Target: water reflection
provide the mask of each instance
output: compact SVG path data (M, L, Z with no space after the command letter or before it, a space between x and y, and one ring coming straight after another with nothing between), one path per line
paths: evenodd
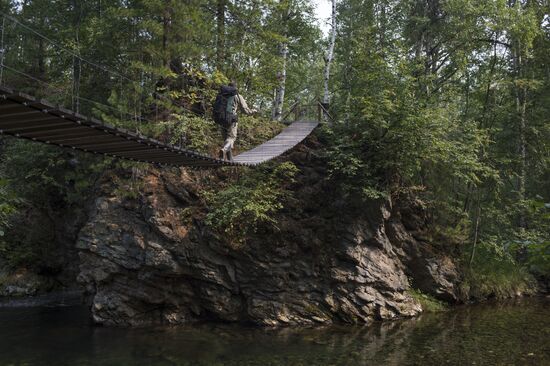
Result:
M189 327L162 327L135 329L119 329L94 327L89 324L86 309L79 308L0 309L0 365L258 365L540 365L550 365L550 300L538 298L501 303L464 307L444 313L422 315L418 318L402 321L378 323L364 327L348 327L340 326L309 329L263 329L221 325L204 325Z

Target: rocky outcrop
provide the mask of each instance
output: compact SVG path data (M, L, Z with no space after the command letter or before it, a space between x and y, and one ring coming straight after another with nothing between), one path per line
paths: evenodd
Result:
M9 302L13 300L21 301L24 297L39 297L53 292L58 293L77 293L79 289L76 279L79 269L78 253L74 246L81 228L87 221L83 204L79 205L75 204L70 205L57 201L55 197L51 197L52 201L40 208L25 200L12 220L14 224L9 227L2 243L0 243L0 302L4 301Z
M330 200L330 189L323 180L323 168L307 152L298 150L292 157L301 170L295 189L296 202L289 204L277 217L278 229L262 228L243 245L235 249L203 223L200 212L199 181L205 177L199 173L193 175L184 170L175 173L152 171L143 174L139 179L144 183L139 197L114 194L109 176L105 177L89 215L90 219L80 232L77 245L80 258L79 280L91 296L92 312L95 322L111 325L136 325L156 323L181 323L199 320L236 321L272 326L290 324L322 324L336 322L364 323L377 319L390 319L413 316L421 312L421 306L408 294L412 283L424 291L454 301L456 270L450 260L435 253L429 245L415 239L395 211L390 202L374 202L360 212L348 213L341 202ZM191 209L196 213L190 218L183 214Z
M394 210L394 214L386 224L386 229L391 242L403 265L405 272L410 279L413 287L440 300L453 303L460 301L458 285L460 281L459 270L452 259L441 250L437 251L431 244L424 239L422 234L427 228L426 218L410 219L415 217L414 212L423 212L422 208L417 206L411 209L410 205L407 209L401 208ZM414 200L408 203L414 206ZM402 217L405 212L405 218Z
M34 296L42 290L51 288L52 284L43 277L24 269L17 270L12 273L1 269L7 267L0 262L0 299L5 298L19 298L23 297Z

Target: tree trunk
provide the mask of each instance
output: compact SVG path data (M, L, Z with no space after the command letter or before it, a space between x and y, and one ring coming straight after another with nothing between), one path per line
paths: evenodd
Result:
M512 51L515 71L516 82L514 88L515 94L516 109L518 121L518 148L519 162L517 181L517 189L519 208L519 227L521 231L526 230L526 216L524 204L526 197L526 160L527 156L526 138L525 134L527 125L526 109L527 103L527 91L526 86L516 81L523 79L524 75L523 66L523 60L520 41L514 42L515 50Z
M222 70L223 66L225 62L225 20L226 0L217 0L217 10L216 19L217 23L216 54L216 63L218 70Z
M79 58L73 56L72 74L73 78L72 93L72 107L75 112L80 113L80 89L81 67L81 62ZM80 54L80 30L82 14L82 9L78 1L74 0L73 3L74 15L73 24L75 35L75 39L74 39L76 47L75 52L77 55Z
M519 163L518 186L518 192L520 204L520 213L519 222L520 230L526 229L526 216L524 204L526 197L526 160L527 156L526 138L525 134L527 121L526 116L527 92L524 85L517 90L517 105L519 117L518 136Z
M38 43L38 73L38 77L44 79L45 79L46 74L45 65L45 53L44 40L41 38L39 38Z
M282 117L282 112L284 101L286 85L286 69L288 53L288 46L286 42L282 42L280 46L280 53L282 60L282 67L280 72L278 73L277 77L279 84L276 90L274 103L272 115L273 120L280 121Z
M280 55L282 62L281 70L277 73L278 85L275 92L272 114L272 120L281 121L285 94L287 70L288 46L286 40L279 45ZM283 27L282 36L286 38L288 34L288 20L290 12L290 5L287 3L281 14L281 20ZM287 1L285 0L281 0L281 4Z
M162 43L163 65L168 69L170 69L170 56L168 50L169 35L170 31L171 19L171 12L168 6L164 9L163 16L163 24Z
M480 193L478 189L477 200L477 208L476 219L475 223L474 236L471 253L470 252L469 267L471 268L474 260L476 248L477 246L479 236L479 232L481 216L481 210Z
M420 26L416 20L414 25L415 31L412 37L413 37L412 41L414 42L414 58L416 65L414 72L414 76L417 78L419 95L426 94L426 88L425 81L423 77L420 65L425 62L423 51L424 50L426 34L427 31L424 26ZM416 1L411 18L415 19L419 19L423 20L427 15L426 5L424 1Z
M332 0L331 30L329 42L325 59L324 82L324 90L323 103L327 109L330 102L329 86L330 72L331 64L333 59L335 42L336 38L336 0Z

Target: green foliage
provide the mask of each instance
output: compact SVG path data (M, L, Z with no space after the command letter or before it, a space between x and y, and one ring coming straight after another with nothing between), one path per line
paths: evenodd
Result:
M18 226L14 223L10 229L10 239L0 240L0 257L7 269L13 270L20 267L33 268L47 267L47 262L57 260L51 256L55 250L54 245L60 245L53 240L53 234L51 224L47 223L49 225L38 225L30 230L27 228ZM14 219L23 219L15 215Z
M90 189L94 182L93 178L111 163L108 159L101 159L85 154L81 154L40 144L31 143L26 141L8 139L3 147L3 155L0 161L0 169L11 184L10 188L17 196L42 206L47 202L61 201L68 204L81 202L86 192Z
M541 276L550 277L550 208L543 202L536 200L531 200L525 203L527 217L532 227L527 229L522 229L515 231L511 237L504 237L498 234L497 238L502 242L501 246L515 258L519 258L522 265L534 275Z
M186 115L174 115L174 120L172 121L162 123L171 137L171 143L176 144L181 144L190 149L197 151L208 153L212 151L215 146L220 145L221 137L219 126L212 121L205 118Z
M533 273L537 275L542 275L550 278L550 241L543 241L541 242L535 242L528 245L527 250L527 257L528 255L527 263L529 270Z
M447 305L443 302L436 299L432 296L424 293L417 289L410 289L408 292L414 299L420 303L423 311L426 312L438 312L447 310Z
M544 2L451 0L447 1L406 1L342 0L338 2L338 34L331 81L331 112L339 122L323 131L330 177L343 195L371 199L402 197L403 193L421 197L434 220L433 239L461 243L465 257L470 253L468 245L476 238L481 243L469 276L478 280L467 284L472 291L482 297L492 292L508 293L525 282L519 265L484 248L488 246L510 252L517 251L530 269L540 274L547 271L550 218L544 203L550 202L550 35L547 6ZM106 122L213 155L221 144L219 129L210 119L183 112L188 109L206 117L219 84L235 78L248 101L268 115L284 62L279 47L288 44L286 101L307 100L320 92L324 40L312 18L313 2L305 0L222 2L216 0L86 1L74 2L31 0L2 2L0 8L69 49L116 72L109 73L89 63L75 64L71 53L63 52L31 33L8 24L4 27L6 46L3 62L50 83L49 88L4 69L3 82L102 118ZM1 147L0 232L9 230L10 218L24 202L43 211L58 210L81 203L99 173L114 163L63 150L8 140ZM240 181L208 195L210 224L240 242L262 224L276 225L270 221L287 194L286 184L291 181L291 170L286 181L272 168L242 176ZM261 118L240 116L238 150L246 150L275 135L283 126ZM117 194L134 199L141 188L130 181L121 183ZM99 102L75 101L73 76L79 74L79 96ZM502 291L495 289L497 279L516 283Z
M113 176L112 184L115 188L113 192L114 195L119 198L124 199L134 200L138 198L142 195L143 189L145 183L142 179L132 177L125 179L118 176Z
M13 193L9 191L8 186L10 182L5 179L0 179L0 244L5 236L6 230L10 224L10 218L16 211L17 199Z
M387 91L381 100L363 103L363 114L352 123L339 126L332 132L333 144L328 151L332 176L342 181L345 188L359 191L369 198L373 198L421 183L418 178L424 175L444 171L449 179L458 179L466 183L480 182L481 177L495 173L478 160L477 152L484 140L484 134L471 124L467 125L458 123L458 116L451 110L420 107L415 101L413 91L407 91L407 85L397 83L394 89Z
M73 54L64 51L25 28L10 23L5 27L8 49L3 60L11 67L52 84L47 87L25 79L18 73L4 70L4 81L34 95L47 96L50 100L99 118L108 123L143 132L147 129L145 120L156 122L170 119L170 114L182 114L184 110L191 110L201 115L206 111L220 83L233 79L238 80L241 93L267 116L283 62L279 49L280 42L285 42L289 45L287 94L290 98L309 97L318 89L319 81L312 83L310 78L320 66L321 52L319 45L320 31L314 20L312 4L307 0L295 0L235 3L214 0L200 1L159 0L124 2L108 0L99 2L85 1L70 3L55 1L33 0L20 3L12 1L2 5L3 10L53 40L64 48L93 62L74 63ZM78 76L78 104L73 97L74 90L73 76ZM25 55L24 60L18 60L20 48ZM219 4L223 7L222 18L217 10Z
M58 246L53 230L52 215L72 208L77 209L86 201L97 178L111 163L109 159L99 159L94 156L75 153L71 151L25 141L7 138L2 140L0 160L0 174L2 178L0 185L0 231L5 233L0 239L0 258L11 268L22 266L45 266L48 261L56 262L54 246ZM28 224L34 225L30 230Z
M503 245L495 241L485 241L478 244L476 251L477 253L471 266L464 269L465 277L461 286L461 290L464 298L483 299L494 297L500 299L525 294L533 293L536 289L536 284L533 278L525 267L517 263L513 255L514 251L509 249L504 249Z
M544 248L549 239L550 227L540 202L550 202L550 120L550 80L547 67L550 51L547 8L540 2L480 2L465 0L414 2L407 1L387 2L342 0L338 10L339 31L337 40L332 109L340 122L324 136L331 146L327 149L331 177L343 193L370 199L386 196L401 197L402 192L421 197L434 220L432 237L437 240L461 244L466 257L470 251L467 244L476 240L511 250L511 243L522 243L524 255L517 258L525 263L513 264L503 260L496 261L489 250L476 253L476 260L487 260L487 266L474 266L470 276L490 284L481 290L470 284L482 297L494 290L500 296L526 284L524 264L533 270L546 267ZM507 283L514 283L499 292L496 277ZM538 201L538 208L534 210L533 201ZM495 270L494 282L490 277Z
M185 146L187 148L204 153L216 155L222 143L221 128L211 119L185 114L182 115L172 115L170 120L154 125L155 129L149 129L150 135L158 137L169 136L172 144ZM284 126L280 123L274 122L264 118L252 116L239 116L238 137L236 145L237 151L244 151L252 148L266 141L273 137L281 131Z
M221 191L215 192L211 191L203 194L209 207L209 211L206 217L206 222L225 236L228 241L235 247L239 247L245 243L246 238L257 230L260 224L266 224L276 229L277 220L275 214L284 207L284 202L292 196L288 188L298 170L294 164L288 162L254 171L250 170L244 173L237 183L229 185Z
M280 42L287 42L289 46L287 94L306 96L315 88L310 87L309 77L319 65L319 30L311 16L313 9L307 0L294 0L279 2L225 2L224 19L218 19L217 1L190 1L162 0L123 2L111 0L73 2L33 0L22 2L10 1L0 4L1 10L54 41L58 46L10 20L3 27L5 46L2 61L19 72L3 69L2 82L107 123L192 149L215 155L222 143L219 128L208 117L210 106L220 84L235 78L244 97L267 115L282 64L279 49ZM17 221L9 227L15 208L28 209L47 216L82 205L98 177L106 169L129 166L119 162L46 146L7 139L2 140L0 162L0 232L17 228ZM246 192L267 196L254 207L252 200L238 216L250 216L260 223L277 207L276 201L284 195L275 182L283 173L264 173L268 182L255 189L252 177L244 184ZM237 150L246 150L276 135L283 127L264 118L240 116ZM15 264L31 263L42 256L41 248L47 248L51 237L45 234L46 239L10 237L10 242L5 244L2 255ZM115 194L124 198L137 199L141 188L140 183L132 179L114 179ZM79 55L92 62L79 62L72 54ZM35 79L25 79L20 73L30 74Z

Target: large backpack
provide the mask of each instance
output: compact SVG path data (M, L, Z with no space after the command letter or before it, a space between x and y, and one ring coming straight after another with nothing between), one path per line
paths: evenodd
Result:
M235 100L237 94L237 90L235 87L227 86L222 86L217 96L213 105L213 118L216 123L224 127L228 127L236 118L233 112Z

